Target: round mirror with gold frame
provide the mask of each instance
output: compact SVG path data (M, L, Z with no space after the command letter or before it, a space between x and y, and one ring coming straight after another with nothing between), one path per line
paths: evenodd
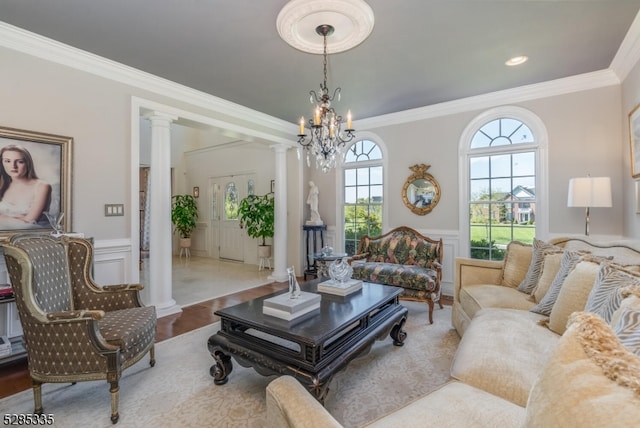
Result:
M434 207L438 204L441 194L440 187L437 181L432 175L426 172L430 165L420 164L409 167L414 172L406 181L402 190L402 198L405 205L414 213L420 215L425 215L432 211Z

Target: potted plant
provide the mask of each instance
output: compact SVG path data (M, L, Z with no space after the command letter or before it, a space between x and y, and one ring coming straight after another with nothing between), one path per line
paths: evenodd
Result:
M171 198L175 199L173 205L171 212L171 220L175 227L174 231L179 233L181 239L180 244L180 248L189 248L191 244L191 235L196 226L196 221L198 218L198 211L195 199L192 195L187 194L183 195L175 195Z
M239 218L241 222L241 227L246 229L247 234L253 238L262 239L258 249L258 255L262 258L267 258L271 256L271 246L266 244L266 238L274 236L275 204L273 194L266 194L262 196L249 195L240 202L239 207Z

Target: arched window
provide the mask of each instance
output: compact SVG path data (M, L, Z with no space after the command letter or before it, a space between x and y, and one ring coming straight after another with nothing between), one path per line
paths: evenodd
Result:
M355 254L360 238L365 235L376 236L382 233L382 225L384 193L383 157L381 148L371 140L364 139L354 142L346 151L342 165L343 181L343 199L342 204L344 224L343 234L345 252L350 255Z
M532 244L541 224L546 232L546 214L541 208L546 206L546 180L539 171L545 171L546 155L546 131L538 118L526 110L514 107L503 107L486 113L475 119L466 129L460 144L465 144L464 166L466 187L464 205L460 207L466 221L460 228L466 232L469 256L473 258L500 260L504 258L506 245L513 240Z

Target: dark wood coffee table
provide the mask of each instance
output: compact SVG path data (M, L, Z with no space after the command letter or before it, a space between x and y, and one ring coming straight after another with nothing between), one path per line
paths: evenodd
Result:
M281 293L276 293L214 312L221 317L221 329L208 339L208 348L216 363L209 369L216 385L225 385L232 370L231 355L241 366L252 367L261 375L293 375L323 404L332 377L356 357L369 351L374 342L390 335L395 346L402 346L407 334L403 329L407 316L407 309L398 302L402 288L364 282L363 289L344 297L322 293L320 310L290 322L262 314L262 304L265 299ZM317 284L324 280L318 279L302 285L301 290L309 292L317 292Z

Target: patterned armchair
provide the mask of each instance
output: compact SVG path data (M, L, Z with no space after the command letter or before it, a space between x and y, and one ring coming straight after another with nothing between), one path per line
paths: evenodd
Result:
M155 306L144 307L139 300L140 285L97 286L92 279L93 246L88 240L75 238L55 238L45 235L13 235L8 244L3 245L7 268L14 291L23 332L34 396L35 413L43 413L41 385L48 382L60 383L99 380L105 380L110 384L111 402L111 421L115 424L119 419L118 408L119 381L123 370L137 362L149 351L151 367L155 364L154 346L156 325Z
M438 302L440 307L444 307L440 301L440 285L442 274L442 261L443 241L431 239L406 226L401 226L377 237L364 236L360 239L357 254L349 259L353 269L352 278L365 281L402 287L403 291L402 298L409 300L426 301L429 306L429 321L433 324L433 316L434 302Z

